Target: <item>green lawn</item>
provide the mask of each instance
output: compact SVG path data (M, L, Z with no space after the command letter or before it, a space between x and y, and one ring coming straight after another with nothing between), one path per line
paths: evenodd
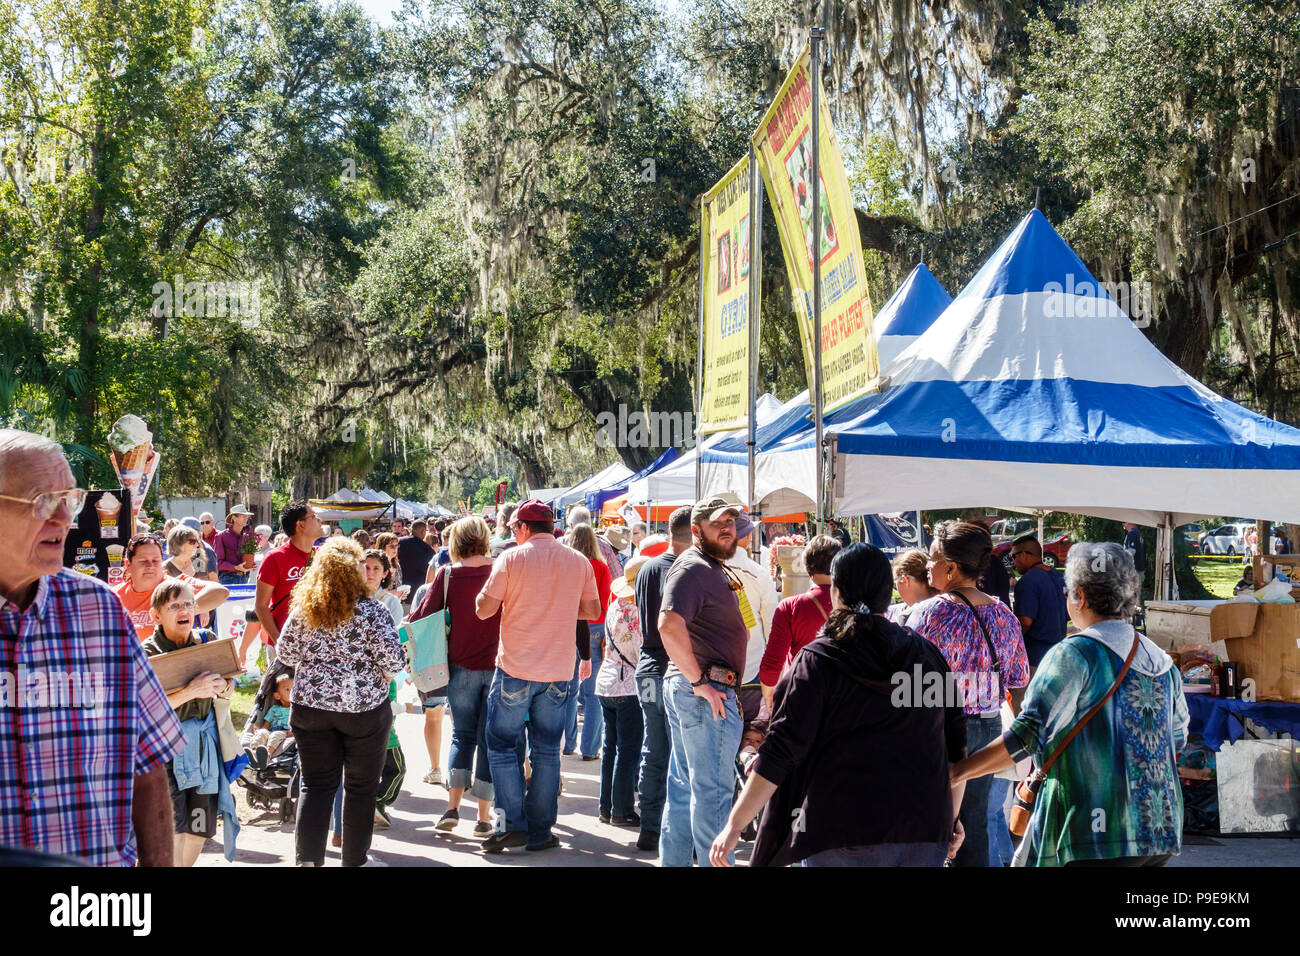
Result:
M1220 556L1213 556L1195 557L1190 559L1193 570L1200 583L1219 599L1229 599L1233 596L1232 589L1242 576L1243 566L1240 557Z
M253 703L257 690L255 686L245 689L236 687L231 699L232 703L231 709L232 719L236 732L241 732L253 708Z

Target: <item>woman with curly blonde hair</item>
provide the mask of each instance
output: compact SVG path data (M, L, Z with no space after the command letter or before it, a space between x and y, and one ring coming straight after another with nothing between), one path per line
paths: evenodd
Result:
M393 716L388 699L390 679L404 668L406 660L387 609L371 597L361 569L362 551L354 540L335 536L315 551L293 593L290 612L277 643L278 661L295 667L290 725L299 746L302 786L295 837L297 864L323 866L330 812L342 774L345 795L343 817L342 854L344 867L365 864L373 832L376 799Z

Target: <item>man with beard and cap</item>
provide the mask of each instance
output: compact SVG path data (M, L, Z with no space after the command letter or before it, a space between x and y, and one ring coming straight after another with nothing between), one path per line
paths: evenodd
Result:
M657 631L670 660L664 679L663 694L671 741L666 805L661 828L660 857L662 866L690 866L693 852L699 865L705 865L714 839L726 825L734 790L734 762L742 737L742 720L737 696L745 666L749 635L737 593L743 593L743 581L725 565L737 550L736 519L739 509L719 497L698 500L690 512L694 544L677 558L666 578Z

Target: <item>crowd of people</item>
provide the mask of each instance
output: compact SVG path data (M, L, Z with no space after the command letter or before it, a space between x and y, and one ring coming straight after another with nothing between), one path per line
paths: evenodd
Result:
M207 618L237 584L257 583L240 660L256 639L268 650L270 697L246 756L258 767L291 743L301 766L294 853L299 865L323 866L332 823L345 866L366 864L375 826L387 826L408 767L394 730L395 699L412 666L397 630L441 613L445 620L447 684L421 695L429 784L447 787L437 831L457 830L467 793L484 854L554 849L564 755L600 762L598 817L664 866L733 865L738 842L753 831L752 865L985 865L1099 864L1158 865L1180 850L1182 806L1174 760L1186 737L1187 712L1171 658L1131 627L1141 583L1130 552L1118 544L1076 543L1062 573L1047 566L1032 534L1013 542L1014 588L996 595L990 534L975 522L941 521L929 549L888 556L835 526L803 547L809 590L780 596L771 575L745 552L762 533L735 503L713 496L673 511L663 535L639 525L599 527L585 507L570 507L562 525L549 505L534 499L501 508L493 528L478 515L349 535L323 525L309 502L293 501L279 515L279 533L248 527L249 510L232 507L219 533L211 513L130 539L116 590L63 566L64 537L84 500L58 445L26 432L0 431L0 535L17 546L17 559L0 566L0 671L102 672L112 691L95 706L23 706L0 727L0 844L110 865L191 865L220 820L228 858L239 828L219 755L233 684L208 672L165 694L147 659L204 641ZM1052 768L1018 849L1008 833L1009 771L1027 759ZM441 767L443 713L451 716L449 765Z

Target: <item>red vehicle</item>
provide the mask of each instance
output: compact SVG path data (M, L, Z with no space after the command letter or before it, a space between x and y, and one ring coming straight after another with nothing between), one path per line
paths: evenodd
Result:
M1073 542L1069 533L1065 532L1043 543L1044 556L1043 561L1050 568L1055 569L1063 567ZM1001 560L1009 573L1014 574L1011 552L1014 541L1005 541L994 546L993 551L994 557Z

